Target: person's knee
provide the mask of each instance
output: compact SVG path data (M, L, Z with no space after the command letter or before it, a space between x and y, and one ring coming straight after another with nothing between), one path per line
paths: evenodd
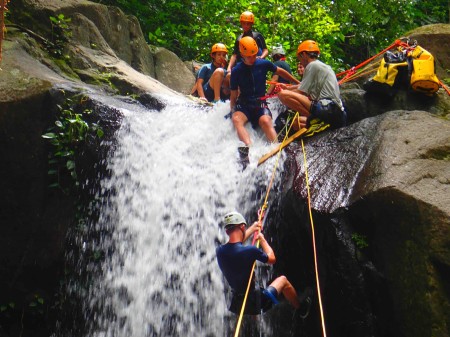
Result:
M280 282L283 286L284 287L288 282L288 280L286 276L282 275L278 277L278 278Z
M224 69L221 68L217 68L213 73L212 77L215 78L219 78L217 79L223 80L224 76Z
M264 129L264 128L268 128L273 127L273 122L271 117L267 115L265 115L260 117L259 122L260 127Z
M244 121L240 115L236 113L233 113L232 118L231 118L233 123L235 126L239 126L244 124Z
M270 285L274 287L280 293L282 293L285 287L289 284L290 284L286 277L283 275L278 277L270 284Z

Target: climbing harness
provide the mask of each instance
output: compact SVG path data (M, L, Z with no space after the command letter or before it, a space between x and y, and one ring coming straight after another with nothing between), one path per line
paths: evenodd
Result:
M311 225L314 254L315 271L317 288L323 333L323 337L326 337L325 322L322 303L318 270L317 255L315 239L315 233L311 208L310 194L306 158L306 153L302 138L302 147L305 165L305 177L307 189L308 201L308 205ZM267 188L263 204L258 212L258 221L261 222L264 217L267 208L269 195L272 187L281 154L282 146L278 151L277 159L276 159L269 184ZM248 296L254 273L256 262L254 262L251 271L239 316L234 337L238 337L243 317ZM289 132L293 125L293 121L300 116L299 115L298 111L292 120L281 145L283 145L289 139L288 136ZM259 241L257 238L259 232L255 232L253 237L252 244L259 247Z

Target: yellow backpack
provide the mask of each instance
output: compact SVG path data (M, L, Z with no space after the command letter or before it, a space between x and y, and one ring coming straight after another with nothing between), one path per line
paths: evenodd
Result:
M419 46L416 46L408 55L412 63L412 69L410 69L410 85L412 90L428 95L432 95L439 90L439 81L435 73L435 63L433 55L431 53Z
M400 51L393 52L387 51L382 59L375 76L364 84L364 89L369 92L380 93L391 97L395 95L398 89L403 87L407 87L409 82L408 77L408 63L406 54Z

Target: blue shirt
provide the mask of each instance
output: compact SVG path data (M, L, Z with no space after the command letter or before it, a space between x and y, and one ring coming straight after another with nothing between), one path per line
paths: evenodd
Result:
M198 78L199 78L203 79L203 83L207 83L211 77L214 72L217 68L213 63L208 63L210 64L204 64L201 68L198 73Z
M257 98L265 96L266 90L266 80L268 72L277 72L277 67L273 63L265 59L257 59L253 65L247 65L243 62L238 63L231 71L230 90L240 90L240 97L245 98Z
M292 74L291 68L290 67L288 63L282 60L278 60L278 61L273 62L276 66L285 70L290 74ZM278 81L280 83L284 83L289 84L290 82L290 81L283 78L284 77L279 76Z
M218 264L228 283L233 290L239 293L245 292L249 279L253 264L257 260L267 264L268 258L267 254L255 246L245 246L239 242L237 243L229 243L217 247L216 253Z

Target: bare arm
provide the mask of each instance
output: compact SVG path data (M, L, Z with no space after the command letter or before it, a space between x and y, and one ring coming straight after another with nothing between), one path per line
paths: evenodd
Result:
M266 240L263 234L259 232L258 239L259 240L262 250L268 255L268 259L267 263L269 264L273 264L276 262L276 258L275 254L273 250Z
M201 99L206 99L203 88L203 79L199 78L196 83L196 87L198 95Z
M300 84L300 81L297 79L295 77L285 70L283 68L277 67L275 74L279 75L285 79L291 82L292 83Z
M260 58L265 59L268 55L269 53L267 48L265 49L263 49L262 53L260 57Z
M267 91L267 94L272 94L272 93L275 89L276 84L272 83L271 83ZM271 79L271 82L278 82L279 76L275 74L274 74Z
M281 89L286 90L292 91L303 95L308 96L307 93L304 92L298 89L299 86L297 84L293 85L289 85L282 83L279 84L279 85Z
M235 65L237 56L235 55L237 54L232 54L232 55L229 62L228 66L227 71L230 72L234 65Z
M258 232L260 231L262 226L261 222L257 221L251 225L251 226L247 228L245 233L243 242L245 242L253 233Z

